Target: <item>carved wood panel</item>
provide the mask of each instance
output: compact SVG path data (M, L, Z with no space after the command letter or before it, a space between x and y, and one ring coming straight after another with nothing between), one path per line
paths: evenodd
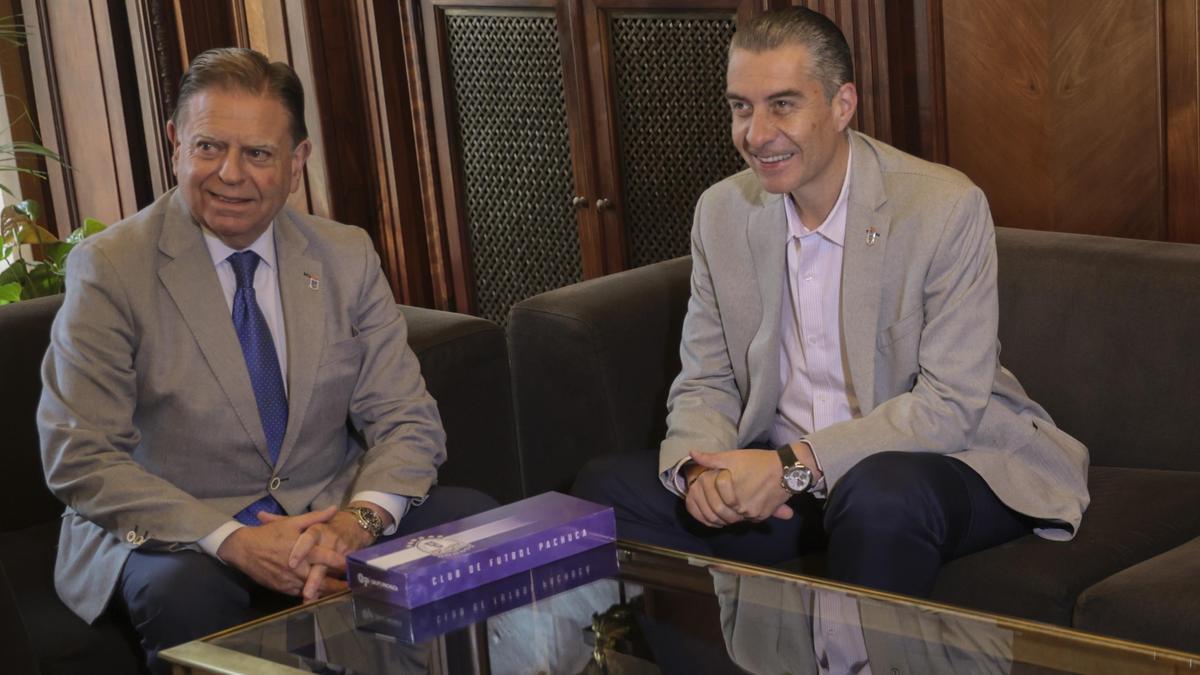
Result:
M1164 94L1160 77L1162 3L1158 0L942 0L949 163L967 173L988 195L997 225L1157 239L1166 237L1164 205L1164 138L1161 111Z

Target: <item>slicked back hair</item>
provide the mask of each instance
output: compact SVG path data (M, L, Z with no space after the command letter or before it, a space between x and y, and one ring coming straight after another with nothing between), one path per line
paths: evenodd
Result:
M294 146L308 137L304 116L304 97L303 88L294 70L284 62L271 62L261 53L245 48L217 48L208 50L195 57L181 80L177 100L171 119L178 128L181 124L191 98L205 90L218 89L267 96L277 99L290 115L290 132Z
M854 81L854 71L851 51L843 33L829 18L815 11L802 7L793 7L756 15L744 24L739 25L731 41L730 50L740 49L757 53L793 45L807 47L812 59L812 75L821 82L827 100L831 101L843 83Z

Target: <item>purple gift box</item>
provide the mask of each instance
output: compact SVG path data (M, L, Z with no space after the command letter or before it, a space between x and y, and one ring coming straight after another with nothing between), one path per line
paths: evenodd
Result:
M410 608L420 606L587 550L615 540L615 520L612 509L556 492L549 492L485 512L360 550L348 555L348 579L356 594Z
M353 598L356 626L372 632L398 638L410 643L421 642L516 608L547 598L602 578L614 576L618 570L615 545L608 544L439 600L414 608L405 608L358 595Z

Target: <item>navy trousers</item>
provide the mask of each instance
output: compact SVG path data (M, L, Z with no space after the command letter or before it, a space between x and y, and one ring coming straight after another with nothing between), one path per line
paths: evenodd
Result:
M827 577L840 581L911 596L928 597L942 563L1028 534L1034 522L1004 505L975 471L952 457L928 453L882 453L870 456L851 469L835 487L827 502L807 494L795 496L788 502L796 514L789 520L770 518L761 523L744 523L712 529L690 517L682 500L663 488L657 473L657 452L604 456L590 462L580 474L572 491L579 497L615 507L619 537L693 553L771 566L823 549L827 551Z
M204 553L192 551L172 552L148 552L134 551L123 568L114 600L118 610L125 612L141 636L150 669L157 673L170 673L170 665L158 658L159 651L298 604L298 598L280 594L260 586L239 571ZM473 489L435 486L422 506L411 508L401 520L395 538L493 508L498 502Z

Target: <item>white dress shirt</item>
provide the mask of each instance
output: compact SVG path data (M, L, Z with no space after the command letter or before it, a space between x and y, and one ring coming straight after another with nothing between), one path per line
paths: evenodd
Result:
M260 258L253 281L256 302L270 330L278 361L286 395L288 384L287 339L278 281L278 268L273 223L251 245L242 250L254 251ZM232 317L233 302L237 284L236 277L228 258L239 251L228 246L220 238L205 227L201 229ZM403 496L374 491L363 491L354 495L351 501L368 501L381 507L392 516L393 524L382 534L389 535L395 532L397 524L408 508L409 500ZM232 519L197 542L203 551L215 557L220 546L227 537L244 525Z

